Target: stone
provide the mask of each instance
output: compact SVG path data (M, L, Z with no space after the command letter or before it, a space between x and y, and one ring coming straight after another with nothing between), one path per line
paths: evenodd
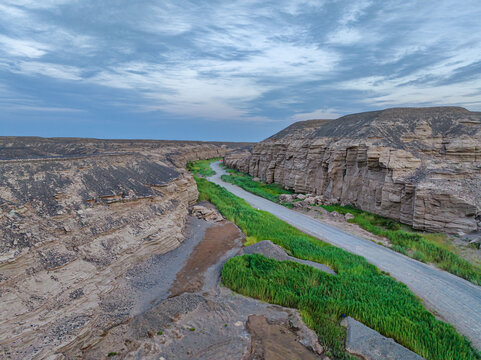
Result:
M314 197L315 201L315 204L318 205L322 205L324 202L324 197L322 196L316 196Z
M364 359L369 360L423 360L423 358L410 350L397 343L392 338L387 338L356 320L350 317L348 317L343 320L341 324L347 328L346 349L351 354L360 356Z
M306 197L305 201L304 199L303 202L307 205L313 205L317 203L317 201L316 197L312 196L313 197Z
M477 245L478 250L479 249L481 244L481 237L476 237L478 238L475 238L469 241L469 244L473 245Z
M209 221L219 222L225 219L223 217L217 210L213 209L210 209L200 205L194 205L192 209L192 214L198 218L203 219Z
M296 197L296 195L285 194L281 194L280 196L279 194L279 201L282 203L289 203L293 201Z
M344 216L344 217L346 221L349 220L354 219L354 215L350 213L346 213Z
M255 145L250 152L245 150L242 155L226 155L225 160L226 165L262 179L268 183L278 183L299 193L313 193L323 196L323 204L351 204L363 210L375 213L409 225L421 231L456 233L471 233L481 229L481 154L481 114L457 107L441 107L437 108L400 108L349 115L333 120L310 120L295 123L267 139Z

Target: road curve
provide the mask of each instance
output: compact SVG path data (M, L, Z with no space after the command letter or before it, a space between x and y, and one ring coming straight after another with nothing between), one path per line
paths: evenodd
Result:
M217 173L207 179L222 186L235 195L244 199L254 207L271 213L280 219L289 223L302 231L355 254L362 256L382 270L389 272L392 277L405 284L418 296L422 299L428 308L438 313L441 318L456 327L458 331L468 337L476 348L481 350L481 288L459 277L420 262L372 242L347 233L335 227L323 223L310 217L250 193L234 185L222 181L220 176L227 173L220 166L220 162L211 163L211 167Z

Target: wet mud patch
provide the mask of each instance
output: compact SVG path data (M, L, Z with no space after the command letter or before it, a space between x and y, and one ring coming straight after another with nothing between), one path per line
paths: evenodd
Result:
M267 360L282 360L286 359L313 360L320 359L320 357L301 344L294 328L290 327L285 321L280 321L273 323L268 322L264 315L249 315L247 323L247 329L251 336L251 352L247 359L248 360L264 359Z
M212 266L218 263L223 256L232 249L241 247L244 236L240 230L233 223L227 222L223 222L222 224L208 228L205 233L204 237L201 242L197 244L182 268L177 274L176 278L170 290L171 297L180 295L185 292L193 292L200 291L204 285L205 272Z

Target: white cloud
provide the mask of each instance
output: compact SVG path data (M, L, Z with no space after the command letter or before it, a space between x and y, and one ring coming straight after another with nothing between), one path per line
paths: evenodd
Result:
M386 77L378 76L362 78L340 84L344 89L364 91L366 93L363 102L380 108L394 106L410 106L461 105L481 106L481 76L477 75L475 78L458 82L452 82L446 85L432 84L421 82L415 82L422 74L418 73L410 76L390 79ZM438 72L441 68L435 68ZM446 74L445 70L440 71Z
M281 1L279 5L280 5L282 11L295 16L300 14L306 12L306 10L313 10L311 9L319 10L325 6L325 1L317 0L291 0L284 3L283 5Z
M320 91L339 90L339 97L350 96L349 90L364 91L366 105L384 106L422 103L473 102L481 91L473 79L453 84L450 95L448 85L439 86L440 80L451 81L461 69L481 61L481 45L479 35L475 0L470 2L471 12L453 3L421 4L371 1L337 2L345 7L331 27L325 27L321 17L329 12L330 2L310 0L267 2L254 1L206 3L164 1L131 3L126 2L95 20L96 24L78 33L78 28L57 20L70 8L62 5L89 4L75 9L96 8L93 0L4 0L0 5L3 35L0 33L0 65L3 70L17 74L49 77L66 81L78 81L125 90L126 98L139 99L136 111L163 111L176 115L214 119L265 121L269 120L252 114L274 108L283 109L288 117L292 108L316 109L311 102ZM293 115L294 120L338 117L337 104L313 111ZM430 59L423 58L395 68L392 64L414 54L435 53ZM319 22L304 21L316 12ZM360 69L365 76L357 79L352 78ZM362 53L358 65L351 60ZM339 75L348 81L333 82ZM364 49L352 45L362 44ZM369 20L365 15L369 9Z
M341 116L341 113L336 109L329 108L327 109L318 109L312 112L306 113L300 113L296 114L291 117L292 120L299 121L315 119L335 119Z
M372 5L372 1L359 0L350 4L343 10L342 15L338 21L339 26L333 31L328 33L326 37L326 41L331 44L344 45L351 45L360 42L372 42L378 39L380 37L370 33L368 37L366 30L361 30L360 26L356 24L361 16L365 13L366 9Z
M0 43L1 45L0 50L6 53L11 56L25 57L32 58L37 58L43 56L50 49L49 45L35 41L27 40L16 39L9 37L0 34Z
M76 53L83 56L91 54L103 44L101 40L85 34L80 34L48 21L38 15L38 10L42 10L55 7L61 4L74 3L75 1L60 0L54 1L31 1L24 0L20 1L6 1L8 2L0 5L0 16L4 30L4 34L0 33L0 60L2 51L11 57L22 57L37 58L49 53L57 56L62 55Z
M357 0L357 1L350 3L348 7L343 10L343 14L339 21L342 26L345 26L351 23L357 22L360 16L364 14L365 10L372 5L372 0Z
M160 110L180 115L242 120L254 119L248 115L247 104L279 86L290 79L296 82L319 79L335 67L338 56L334 53L329 53L311 46L307 47L277 44L241 60L230 61L220 60L192 60L169 66L151 63L126 63L104 70L88 80L103 86L141 91L144 97L153 100L154 104L144 107L145 110ZM266 78L277 79L279 84L266 85L261 81Z
M202 76L198 71L180 66L172 68L148 63L127 63L101 72L87 81L97 84L122 89L129 89L141 91L144 97L150 100L149 104L140 106L141 111L153 111L160 110L174 114L215 119L260 120L260 118L253 118L249 116L248 111L242 108L243 104L260 96L263 92L267 91L268 87L257 86L251 79L245 78L236 79L228 77L213 78Z
M22 61L11 67L10 71L21 74L25 75L36 76L45 76L63 80L71 80L76 81L82 79L81 75L82 71L77 67L44 62L30 61Z
M140 22L135 19L131 19L131 24L144 31L169 35L173 36L182 34L192 29L193 24L196 20L196 15L185 10L185 2L184 7L180 4L164 1L162 2L156 3L150 7L148 12L144 18Z
M363 39L363 36L359 30L355 28L343 27L329 34L327 38L327 42L329 43L343 45L349 45L357 43Z

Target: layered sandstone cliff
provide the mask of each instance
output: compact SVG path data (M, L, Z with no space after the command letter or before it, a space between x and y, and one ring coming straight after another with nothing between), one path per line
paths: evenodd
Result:
M316 193L331 202L352 204L364 210L376 213L410 225L417 229L436 232L468 233L481 230L481 113L455 107L434 108L400 108L350 115L334 120L313 120L296 123L253 147L252 152L238 152L228 155L225 160L227 165L260 178L268 183L275 182L298 192Z
M197 199L197 190L192 176L183 170L186 161L222 156L235 144L187 142L131 141L107 141L82 139L0 138L0 357L5 359L50 358L62 357L57 352L70 346L86 348L98 341L106 329L125 321L131 314L130 298L125 290L125 275L132 266L156 254L162 254L177 247L184 238L182 232L189 208Z

